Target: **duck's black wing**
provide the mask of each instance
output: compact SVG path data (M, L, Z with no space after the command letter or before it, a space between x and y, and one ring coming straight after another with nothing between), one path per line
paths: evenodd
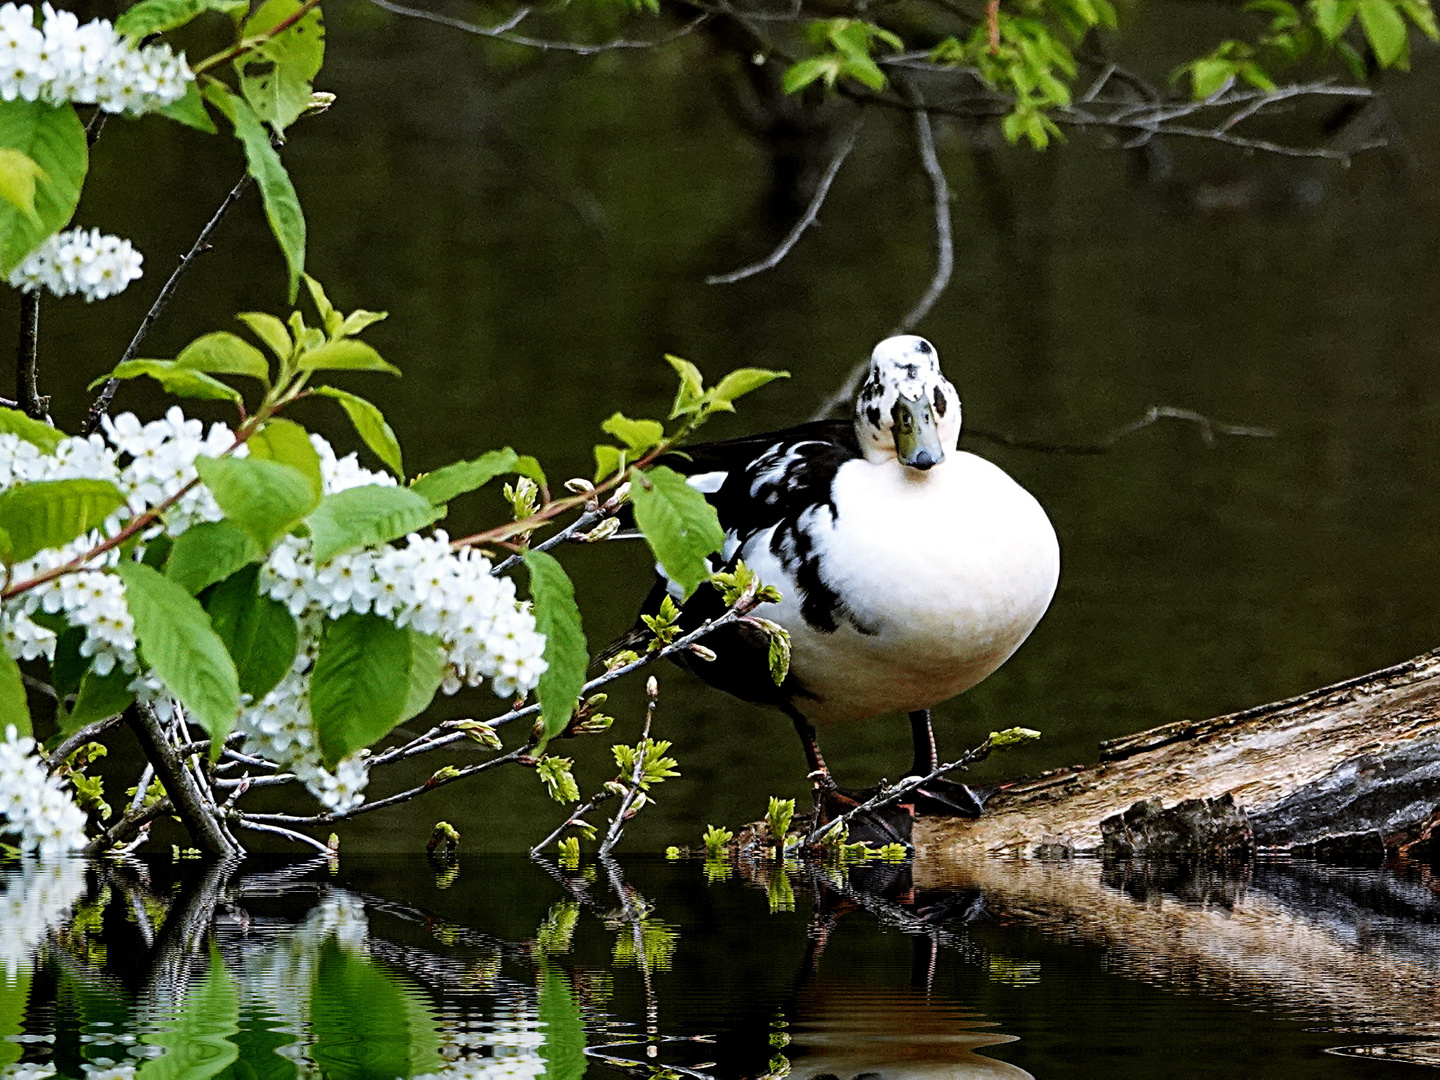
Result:
M687 476L715 508L726 537L724 560L727 568L752 538L773 528L768 546L784 566L789 581L767 582L785 592L796 590L800 595L802 617L817 630L833 632L842 620L854 620L840 598L823 581L806 527L808 514L817 507L833 507L833 483L840 466L862 455L851 420L823 420L764 434L685 447L683 452L667 456L662 462ZM769 639L761 630L743 624L724 628L706 637L703 644L717 654L713 662L688 657L680 662L708 683L747 700L778 704L806 691L793 677L777 688L768 671ZM724 613L725 606L719 590L703 585L682 605L680 626L686 632ZM659 576L640 612L654 615L667 593L667 581ZM637 634L626 636L628 641L643 640L646 633L637 619Z

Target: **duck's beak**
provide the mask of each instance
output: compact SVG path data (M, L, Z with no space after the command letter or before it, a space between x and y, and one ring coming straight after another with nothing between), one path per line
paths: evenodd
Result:
M945 454L938 431L938 424L930 401L924 396L912 400L902 395L898 397L893 410L893 433L897 457L903 465L921 471L927 470L944 460Z

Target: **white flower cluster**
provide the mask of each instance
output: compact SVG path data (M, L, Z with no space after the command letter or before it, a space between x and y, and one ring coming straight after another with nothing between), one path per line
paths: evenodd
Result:
M496 694L504 698L533 690L545 668L544 640L527 605L517 600L513 582L493 575L490 561L470 549L452 550L445 532L410 536L404 542L340 555L317 568L309 538L287 537L272 551L261 569L261 590L288 607L299 623L301 643L292 671L260 701L245 700L237 722L248 752L289 769L331 811L346 811L361 802L368 775L363 755L342 759L332 771L323 766L309 705L310 678L324 622L351 613L372 613L439 638L447 664L442 687L448 694L489 679ZM86 477L111 480L127 495L128 505L104 524L103 535L114 535L129 518L179 493L198 477L194 465L198 456L219 456L234 447L234 432L220 423L208 430L173 407L162 420L144 424L128 413L104 422L105 437L68 438L50 455L10 434L0 434L0 492L18 483ZM79 650L98 675L119 669L135 676L129 688L143 699L168 706L168 691L153 673L140 673L135 634L120 578L109 571L121 557L114 549L81 569L30 589L0 610L0 638L16 659L54 658L57 638L42 616L56 616L86 632ZM393 477L361 468L354 453L338 459L326 440L312 434L326 495L361 485L394 485ZM204 484L196 484L165 512L163 532L175 537L197 522L218 520L224 515ZM102 535L100 531L16 565L10 580L23 581L70 562L94 547Z
M112 235L103 235L97 230L72 229L49 237L27 256L8 276L10 286L25 292L35 292L43 287L57 297L80 293L88 302L116 295L142 276L141 265L144 257L126 240Z
M44 761L34 755L35 743L32 738L19 736L14 725L7 725L4 741L0 741L0 816L6 820L2 831L18 836L18 846L25 852L36 852L43 857L66 854L84 847L86 817L59 781L51 777Z
M33 971L36 951L52 927L67 917L74 906L86 893L86 863L77 859L57 859L41 860L26 858L9 865L3 875L4 892L0 894L0 966L6 979L13 980L17 974Z
M162 44L141 49L116 32L108 20L96 19L81 25L74 13L43 5L43 30L36 27L33 7L7 3L0 10L0 98L10 102L17 98L54 104L94 104L109 113L125 113L136 116L162 109L183 97L194 78L185 61Z

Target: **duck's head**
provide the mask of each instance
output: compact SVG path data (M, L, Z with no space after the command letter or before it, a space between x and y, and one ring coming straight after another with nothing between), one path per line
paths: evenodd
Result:
M879 463L892 458L913 470L926 471L956 452L961 425L961 407L957 391L941 372L936 349L922 337L903 334L880 341L872 353L868 375L857 393L855 419L857 438L866 459Z

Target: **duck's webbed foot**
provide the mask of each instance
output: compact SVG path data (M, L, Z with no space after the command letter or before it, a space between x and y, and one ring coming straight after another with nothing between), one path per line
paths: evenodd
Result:
M872 846L882 846L893 843L910 844L915 814L913 807L900 802L893 802L887 805L863 811L848 819L846 826L849 843L865 843ZM818 770L809 774L814 786L815 810L819 823L824 824L860 807L877 793L877 788L854 791L839 788L828 772Z
M919 816L938 816L961 817L974 819L982 815L985 798L967 786L940 778L936 778L926 782L911 792L906 798L913 803L914 813Z

